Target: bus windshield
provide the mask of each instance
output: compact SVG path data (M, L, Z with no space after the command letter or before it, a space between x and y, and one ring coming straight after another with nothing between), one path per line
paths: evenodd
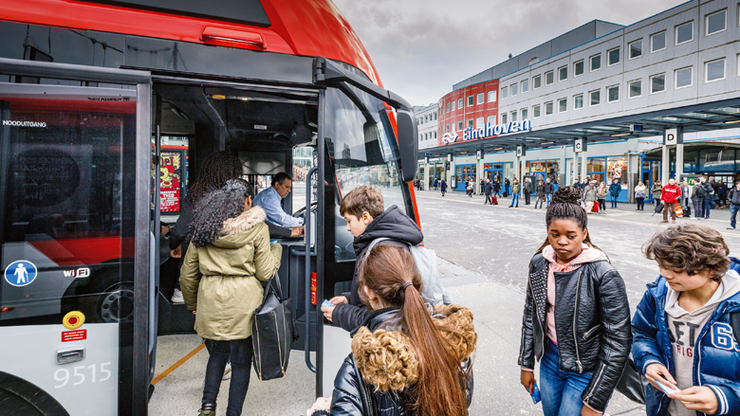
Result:
M328 112L324 129L329 157L332 162L340 199L355 187L364 185L375 186L381 190L386 208L396 204L405 211L404 195L399 175L399 152L394 133L384 103L380 100L352 86L344 86L340 88L328 88L326 95ZM355 260L355 253L351 243L352 237L346 229L346 222L339 212L339 204L336 204L336 222L337 242L349 240L350 244L337 244L339 249L336 254L336 261Z

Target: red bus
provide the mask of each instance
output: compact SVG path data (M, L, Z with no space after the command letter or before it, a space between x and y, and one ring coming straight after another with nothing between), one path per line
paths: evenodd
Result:
M286 212L305 217L306 237L282 240L284 256L279 276L290 297L301 338L292 347L305 351L306 364L316 372L316 392L319 396L334 377L325 360L329 355L324 324L315 302L347 290L355 265L353 241L338 210L342 195L363 184L379 186L388 205L396 204L419 222L412 186L417 160L416 125L409 103L383 87L368 55L343 16L329 0L213 0L4 0L0 5L0 233L2 277L0 291L0 414L47 415L145 415L156 356L157 335L192 332L193 316L169 300L178 276L177 262L167 258L159 227L176 221L180 203L207 156L218 151L231 151L243 161L244 178L256 184L283 170L305 178L283 202Z

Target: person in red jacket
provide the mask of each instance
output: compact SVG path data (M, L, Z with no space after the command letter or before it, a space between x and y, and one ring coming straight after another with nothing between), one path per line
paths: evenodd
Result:
M668 223L667 217L669 209L670 211L672 221L675 225L676 219L676 204L682 195L680 187L675 183L675 179L671 178L666 186L663 187L661 194L661 200L665 205L663 212L663 221L660 223Z

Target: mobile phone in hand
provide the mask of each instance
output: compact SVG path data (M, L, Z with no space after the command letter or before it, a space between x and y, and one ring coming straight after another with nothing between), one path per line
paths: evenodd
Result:
M680 392L680 390L676 388L664 384L656 380L655 381L656 383L660 388L662 390L667 394L675 394Z
M534 404L538 404L541 400L541 394L538 386L537 383L534 383L533 392L531 395L532 401L533 399Z

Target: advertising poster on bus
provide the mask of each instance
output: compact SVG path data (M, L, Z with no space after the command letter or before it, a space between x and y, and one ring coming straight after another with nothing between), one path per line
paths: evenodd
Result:
M177 151L161 151L160 179L160 208L161 212L180 212L180 207L181 177L182 153Z

